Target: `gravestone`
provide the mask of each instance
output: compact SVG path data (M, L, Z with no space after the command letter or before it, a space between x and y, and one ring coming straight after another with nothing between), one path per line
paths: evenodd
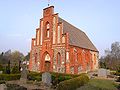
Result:
M26 83L27 81L27 74L28 72L25 64L23 64L21 70L21 78L20 79L21 83Z
M107 75L110 75L110 70L107 70Z
M7 86L4 84L0 84L0 90L7 90Z
M0 71L0 74L4 73L2 72L4 71Z
M51 84L52 79L51 78L51 74L48 72L46 72L42 74L42 81L45 85L50 86Z
M98 71L98 77L102 77L107 78L107 74L108 74L106 69L100 68Z

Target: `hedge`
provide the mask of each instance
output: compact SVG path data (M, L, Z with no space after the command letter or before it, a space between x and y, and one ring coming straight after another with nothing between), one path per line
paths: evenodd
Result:
M41 81L42 79L42 73L32 72L30 72L27 77L29 81L30 80L35 81L36 80L37 81Z
M60 73L54 72L50 72L52 75L56 77L63 76L74 78L79 76L79 74L72 74Z
M68 80L66 80L64 81L59 83L57 89L58 90L75 90L81 86L82 86L88 82L89 81L89 77L87 75L83 74L79 75L81 76Z
M19 74L0 74L0 80L10 81L11 80L19 80L21 75Z
M68 74L62 73L50 72L52 77L52 84L55 85L62 81L71 79L72 78L78 77L79 75ZM28 76L28 80L32 80L35 81L33 80L41 81L42 77L42 73L45 73L43 72L40 73L36 72L29 72Z

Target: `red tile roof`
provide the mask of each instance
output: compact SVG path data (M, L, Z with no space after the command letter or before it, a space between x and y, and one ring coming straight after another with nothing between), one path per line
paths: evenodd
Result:
M63 23L63 33L69 33L69 44L72 45L77 46L83 48L89 49L95 51L99 51L97 49L90 40L84 32L72 25L66 21L59 17L58 20L58 21Z

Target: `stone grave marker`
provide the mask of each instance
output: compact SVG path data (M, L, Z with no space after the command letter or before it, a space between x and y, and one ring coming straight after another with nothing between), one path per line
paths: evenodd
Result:
M107 69L101 68L98 70L98 77L102 77L107 78Z
M110 70L107 70L107 75L110 75Z
M52 79L51 78L51 74L48 72L46 72L42 74L42 81L45 85L50 86L51 84Z
M0 90L7 90L7 86L4 84L0 84Z
M0 71L0 74L4 73L2 72L4 71Z
M27 74L28 72L25 64L22 65L21 74L21 78L20 79L21 83L26 83L27 81Z

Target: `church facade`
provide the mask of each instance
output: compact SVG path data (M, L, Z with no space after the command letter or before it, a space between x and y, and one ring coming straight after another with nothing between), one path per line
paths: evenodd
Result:
M84 32L72 25L66 21L59 17L58 13L54 13L54 6L51 6L44 9L43 10L43 18L40 19L40 23L39 28L36 29L36 37L34 38L32 38L30 54L29 66L29 70L31 71L42 72L47 71L52 72L67 73L78 74L82 72L98 70L98 60L99 52Z

